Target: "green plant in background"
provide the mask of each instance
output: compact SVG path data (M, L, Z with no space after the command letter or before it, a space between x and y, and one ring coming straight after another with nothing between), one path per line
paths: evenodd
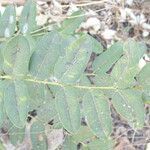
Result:
M36 17L36 5L34 1L28 0L24 8L19 21L16 21L15 9L14 6L8 6L5 11L1 16L0 21L0 85L0 128L7 127L9 132L11 142L15 147L18 143L22 143L26 137L26 133L27 127L32 117L36 116L31 126L29 140L31 137L32 148L41 150L48 149L47 138L48 130L52 131L56 129L66 129L64 141L61 147L65 150L77 149L77 144L81 143L83 149L95 149L108 150L112 149L114 142L110 136L113 128L110 109L110 102L119 114L128 121L131 126L136 129L144 127L144 101L149 102L150 81L150 67L147 63L141 71L138 66L139 61L146 52L146 47L144 44L131 39L124 42L118 42L108 49L104 51L100 43L88 34L80 33L75 33L75 31L84 19L80 11L73 14L73 16L80 15L82 17L74 17L66 20L62 23L62 27L49 32L37 27L35 19ZM92 65L93 72L91 75L85 71L92 53L98 54ZM85 118L86 125L81 124L81 118Z

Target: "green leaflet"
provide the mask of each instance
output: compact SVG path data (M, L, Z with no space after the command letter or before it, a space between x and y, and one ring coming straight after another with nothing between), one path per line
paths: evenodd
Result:
M64 144L63 145L64 150L70 150L72 147L72 150L77 149L77 145L78 143L82 143L81 149L84 150L91 150L96 149L94 150L100 149L105 150L109 150L113 149L114 143L114 142L110 137L108 138L104 136L104 137L99 138L95 137L95 134L94 136L92 131L91 133L91 130L86 126L81 126L81 127L77 133L72 135L73 136L68 136L65 140Z
M148 103L149 105L150 101L150 65L148 62L142 69L138 75L137 74L137 79L140 85L141 86L142 86L143 91L144 91L142 95L142 100L143 98L144 103Z
M150 65L148 62L142 69L140 72L137 76L137 78L139 82L143 89L149 90L150 92Z
M85 40L85 36L79 36L76 38L72 38L72 36L68 36L66 40L67 42L70 38L73 40L69 41L70 42L65 44L67 44L63 51L64 54L60 56L59 57L54 67L54 76L55 78L60 80L66 71L70 69L68 68L71 66L73 66L73 61L76 61L72 59L76 59L77 52L79 51L80 47ZM79 58L77 58L77 59L81 59ZM78 76L77 77L78 79Z
M133 39L128 39L124 44L124 52L125 56L128 60L129 65L137 65L135 64L139 63L139 61L143 55L145 52L146 54L146 49L147 49L145 44L142 42L138 42Z
M141 96L141 92L135 90L129 89L125 89L127 90L119 90L115 92L112 96L112 102L114 106L118 113L126 119L133 127L134 128L142 128L144 124L144 114L145 116L144 105Z
M47 86L43 88L44 92L43 90L44 94L43 92L44 96L43 95L42 99L38 99L37 95L35 98L37 98L37 100L34 99L34 101L36 101L37 103L37 101L41 103L37 108L33 108L36 110L37 110L37 116L41 122L42 121L43 123L47 123L56 116L57 116L57 113L55 107L55 99L54 99L52 94L49 88ZM35 88L34 90L35 92L36 90ZM38 92L39 92L41 91L37 91Z
M106 135L107 136L109 136L112 130L112 124L111 120L110 111L109 107L108 100L103 94L97 91L88 91L85 95L83 99L83 108L84 114L87 120L88 125L94 133L96 135L101 138L102 137Z
M36 4L34 0L27 0L27 1L23 9L22 13L20 17L19 24L19 28L21 32L21 33L25 34L29 34L30 33L36 29Z
M78 83L82 86L90 86L91 85L90 81L87 76L85 72L80 76L79 82ZM84 90L84 89L83 88L83 90Z
M149 104L150 104L150 91L146 90L145 90L142 95L142 100L143 98L144 103Z
M86 141L91 139L95 137L95 136L92 131L91 131L89 127L85 126L81 126L78 131L78 132L72 135L71 137L75 144L76 143L77 144L81 142L83 143L86 142Z
M1 150L5 150L5 148L3 144L2 143L1 141L0 143L0 148Z
M105 87L114 87L115 88L116 84L115 86L114 80L111 76L110 74L107 74L99 76L97 73L94 78L92 80L96 86ZM110 99L112 95L114 91L114 90L100 90L105 94L106 94Z
M85 34L81 35L77 35L77 37L73 39L65 49L65 57L66 61L70 62L71 61L75 58L76 53L80 50L82 46L86 41L87 38L86 38ZM69 39L71 36L68 36Z
M36 44L37 44L35 39L30 35L26 35L25 37L27 40L29 44L30 50L30 55L32 55L35 50L36 46Z
M37 121L36 122L32 124L31 129L31 133L30 131L31 136L31 140L33 148L33 150L47 150L47 144L45 132L45 128L43 124L40 123L42 122Z
M63 150L76 150L77 148L78 143L84 143L84 146L83 144L82 149L88 147L87 141L91 141L92 139L96 140L95 139L97 140L95 136L95 134L94 136L92 131L91 133L91 130L86 126L81 126L79 130L78 129L77 133L71 135L66 137L62 147L63 147Z
M91 36L87 34L88 35L86 35L89 40L89 44L90 42L92 46L92 52L96 52L94 53L99 54L103 52L103 45L102 47L101 43Z
M29 95L31 99L30 103L29 101L30 111L35 110L33 109L37 110L39 106L40 107L43 103L43 102L46 98L45 97L45 85L43 85L36 83L29 83L31 82L27 83Z
M84 20L85 19L84 14L82 11L78 11L74 13L69 17L71 18L64 20L60 29L61 34L66 34L71 35L69 34L74 34L76 29L79 28L80 25Z
M77 82L77 81L80 77L84 71L89 60L93 49L94 48L93 43L94 42L91 42L89 38L84 35L83 35L79 37L74 41L67 47L66 48L66 55L62 57L60 57L55 65L54 72L54 76L60 81L64 83L68 83L69 84Z
M5 11L1 17L0 20L0 37L10 37L14 34L16 25L16 14L15 9L13 5L9 5L11 6L7 6Z
M56 108L60 119L65 129L72 133L77 132L77 131L80 127L80 110L79 101L80 95L79 90L71 87L67 87L65 88L61 88L57 91L56 96Z
M35 109L36 110L37 110L39 106L43 104L43 98L45 97L44 94L45 85L43 85L36 83L27 82L28 89L29 95L31 99L31 101L29 103L29 110L31 111Z
M29 43L25 37L21 36L18 36L14 38L6 43L5 42L5 46L3 46L2 52L4 61L4 65L3 66L4 72L8 74L12 74L13 76L22 77L28 74L29 60L31 55L30 51L30 47ZM23 60L25 61L22 61Z
M93 64L94 73L98 74L99 75L104 75L115 63L121 56L123 53L123 44L122 42L118 42L116 43L107 50L101 54L97 57L96 58Z
M51 120L56 116L57 116L57 113L55 107L55 101L54 96L51 90L48 86L49 85L45 85L34 83L27 83L29 95L30 97L29 106L29 110L31 111L36 110L37 116L40 121L44 123L48 123Z
M3 57L2 52L3 44L0 44L0 76L3 72Z
M31 58L30 65L30 70L31 74L38 78L43 79L48 79L50 76L53 70L53 68L59 56L61 47L61 38L58 32L53 31L49 33L42 37L40 41L38 42L34 52Z
M80 78L81 74L82 73L83 73L89 57L88 58L89 54L86 53L86 50L82 49L81 49L75 57L73 61L71 62L66 62L65 65L66 70L63 71L65 71L60 79L60 81L64 82L65 83L73 83L75 82ZM82 58L80 57L81 55L82 57ZM66 64L69 63L68 65Z
M7 129L8 127L8 132L10 141L13 145L17 146L17 144L21 144L23 141L25 137L25 128L22 128L20 129L15 126L10 122L9 122L8 126Z
M143 43L139 43L131 39L126 42L125 41L124 48L124 55L115 65L112 71L111 75L114 79L116 83L119 88L123 88L132 86L134 82L134 77L139 73L140 69L139 67L138 69L138 64L140 59L146 51L146 48L144 44Z
M4 98L3 96L4 102L4 107L6 111L7 115L11 121L16 127L21 128L25 125L29 109L28 100L29 102L29 97L27 87L24 81L18 80L16 80L12 82L6 81L6 84L4 90Z
M88 144L87 145L87 149L90 150L98 150L96 149L105 150L112 150L114 145L114 144L113 140L112 140L108 138L105 138L105 137L101 139L97 139L93 141Z
M65 142L63 143L62 150L77 150L77 144L75 144L71 136L69 136L65 138Z
M37 116L41 122L42 121L43 123L47 123L57 116L57 113L55 107L55 101L54 100L50 100L46 102L44 100L43 104L37 109Z

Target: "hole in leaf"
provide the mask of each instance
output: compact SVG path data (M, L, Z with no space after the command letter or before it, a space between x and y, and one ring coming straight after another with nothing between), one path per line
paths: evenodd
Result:
M54 119L53 119L49 121L48 124L50 125L54 125Z
M29 115L33 117L37 116L37 111L35 110L33 110L29 112Z

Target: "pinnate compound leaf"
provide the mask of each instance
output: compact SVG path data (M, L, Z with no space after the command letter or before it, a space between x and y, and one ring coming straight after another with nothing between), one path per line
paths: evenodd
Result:
M94 133L96 135L101 138L101 137L106 135L106 136L110 135L110 134L112 130L112 123L110 113L109 105L108 100L103 94L98 91L88 91L85 95L83 99L83 108L84 114L87 120L88 125Z
M0 54L0 72L2 76L5 71L7 77L10 77L10 80L0 80L0 126L4 119L5 115L3 111L3 104L8 117L15 126L12 130L14 131L10 137L15 145L19 139L23 139L18 136L13 138L15 130L17 133L20 129L16 130L18 128L23 128L26 122L28 112L35 109L37 113L37 117L41 122L35 122L32 126L31 130L31 134L33 149L47 149L47 144L45 134L45 126L40 123L42 122L46 123L55 116L54 122L61 123L58 125L54 125L53 128L62 128L62 126L71 133L75 133L66 138L64 149L77 149L76 145L81 142L84 143L82 149L96 149L100 148L103 150L113 149L111 139L107 139L112 130L112 123L110 115L109 104L108 98L106 98L104 94L106 94L112 97L112 102L116 110L134 127L142 127L144 122L144 110L142 100L143 97L142 92L136 91L132 89L122 89L133 85L134 77L138 74L140 70L138 66L139 61L145 52L145 46L132 40L127 41L123 46L122 42L117 43L109 49L104 52L102 47L95 39L88 35L84 34L77 34L73 36L76 30L84 19L83 12L78 11L69 18L63 22L62 27L59 31L53 31L47 34L42 37L38 37L37 44L29 34L36 29L36 23L35 19L36 15L36 8L35 1L31 0L28 0L25 6L19 21L19 28L21 33L29 35L25 37L21 36L14 37L8 41L3 43L1 47L2 56ZM89 90L84 96L81 92L85 91L77 88L77 85L90 86L87 77L83 75L92 52L100 54L96 59L93 65L94 73L96 73L94 80L95 86L113 87L117 85L118 89L115 92L108 90L108 92L93 90ZM2 33L0 30L0 36L11 37L15 30L15 12L13 6L8 6L5 12L0 19L0 27L2 27ZM149 69L146 65L137 77L138 82L142 85L142 89L147 98L149 84ZM81 123L80 102L83 97L83 110L89 127L81 128ZM38 83L27 83L23 80L38 82L38 79L49 81L49 78L53 83L58 82L59 87L55 88L51 85L46 85L46 82ZM30 64L31 79L26 79L28 72L28 68ZM112 68L112 72L106 77L106 72ZM61 144L63 139L63 130L61 130ZM32 59L29 58L33 52ZM33 77L38 78L36 81ZM76 88L71 87L76 85ZM87 138L89 142L87 145ZM12 10L10 15L10 9Z
M33 0L27 0L27 1L23 9L22 13L20 17L19 24L19 28L21 32L21 33L25 34L29 34L30 33L36 29L36 2Z
M1 17L0 20L0 37L10 37L14 34L16 25L16 14L15 9L13 5L10 5L6 7L5 11Z
M6 81L6 84L4 90L4 107L6 111L7 115L12 123L17 127L20 128L24 127L28 114L28 105L29 97L27 87L24 81L18 80L14 80L16 81Z
M129 122L132 127L137 128L142 128L144 124L144 118L145 114L143 101L142 100L142 96L140 91L129 89L125 89L127 90L119 90L115 92L112 96L112 101L113 105L118 113L122 116Z

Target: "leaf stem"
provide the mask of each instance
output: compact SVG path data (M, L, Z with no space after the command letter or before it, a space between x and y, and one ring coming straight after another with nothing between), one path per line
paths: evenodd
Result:
M62 83L54 82L43 80L39 80L28 78L24 78L26 79L21 79L29 82L32 82L40 84L49 85L63 87L70 87L82 89L93 90L91 89L95 90L93 89L97 90L95 89L100 90L114 90L118 89L112 86L111 87L107 86L109 87L94 86L86 86L82 85L68 84ZM13 80L13 77L9 76L0 76L0 80L1 79Z
M93 86L87 86L81 85L67 84L55 82L46 81L40 80L29 79L25 79L26 81L33 82L41 84L53 85L54 86L67 87L67 86L81 89L87 89L91 90L92 89L107 90L116 90L116 88L114 87L107 87Z
M51 25L49 23L48 25L41 28L39 28L36 30L31 32L31 34L34 34L38 32L42 31L46 29L49 29L47 28Z
M0 79L7 79L11 80L13 78L11 76L7 75L3 76L0 76Z

